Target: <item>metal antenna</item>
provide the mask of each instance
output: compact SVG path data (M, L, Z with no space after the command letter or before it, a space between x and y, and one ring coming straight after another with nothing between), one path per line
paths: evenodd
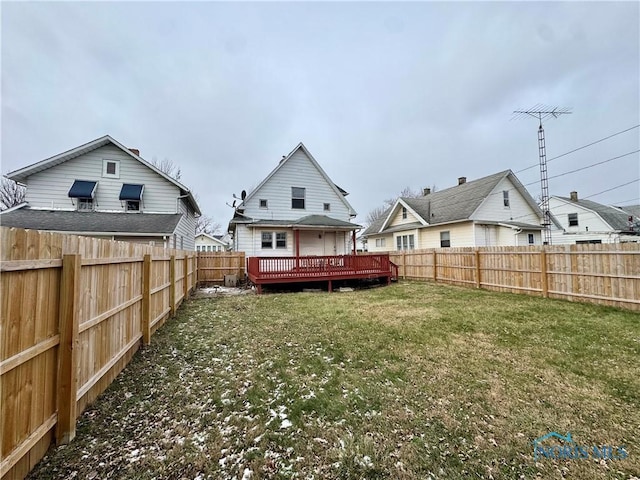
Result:
M549 200L548 177L545 138L542 120L550 117L557 118L559 115L572 113L569 108L548 107L540 104L538 104L527 110L514 111L512 119L517 119L526 116L530 116L538 119L539 123L538 134L539 160L540 166L540 178L542 195L541 206L543 213L543 219L544 237L543 244L547 245L551 245L552 241L551 236L551 215L549 209Z

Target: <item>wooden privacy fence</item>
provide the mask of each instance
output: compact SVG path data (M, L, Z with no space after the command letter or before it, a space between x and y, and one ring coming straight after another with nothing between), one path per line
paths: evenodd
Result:
M623 243L617 244L583 245L567 245L536 247L474 247L400 251L390 252L390 260L398 266L400 278L434 281L531 295L610 305L633 310L640 310L640 243Z
M0 238L2 306L0 320L1 346L0 365L0 475L2 479L23 478L42 457L55 436L59 443L69 442L74 436L77 417L113 380L132 358L142 342L148 345L152 335L176 310L196 284L196 252L165 249L138 244L1 227Z
M245 277L245 252L197 252L197 261L198 283L223 283L225 275L237 275L238 280Z

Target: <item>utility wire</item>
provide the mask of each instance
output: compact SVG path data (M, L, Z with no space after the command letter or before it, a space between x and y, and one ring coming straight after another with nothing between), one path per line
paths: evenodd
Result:
M574 173L606 163L628 156L636 153L640 152L640 149L630 152L605 160L588 165L571 171L569 171L549 177L547 178L550 179L557 178L566 175ZM539 183L539 180L525 184L524 186L527 186Z
M634 129L640 127L640 124L628 128L624 130L613 134L588 144L577 148L570 151L554 157L547 159L547 162L554 160L594 145L601 142L609 139L616 136ZM513 173L520 173L539 166L539 164L533 164L533 165L517 171Z
M636 179L631 181L623 184L618 185L609 189L584 197L585 199L600 195L601 194L626 186L632 184L636 182L640 182L640 177Z

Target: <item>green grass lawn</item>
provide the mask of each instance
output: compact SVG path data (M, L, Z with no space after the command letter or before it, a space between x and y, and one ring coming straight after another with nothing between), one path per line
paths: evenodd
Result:
M76 439L70 445L51 451L32 473L33 478L214 478L389 479L470 478L632 478L640 476L640 315L610 308L425 283L405 282L382 288L344 293L306 293L196 299L187 303L81 418ZM534 459L534 439L552 431L571 434L576 446L622 447L626 459ZM555 438L543 443L548 448L561 443Z

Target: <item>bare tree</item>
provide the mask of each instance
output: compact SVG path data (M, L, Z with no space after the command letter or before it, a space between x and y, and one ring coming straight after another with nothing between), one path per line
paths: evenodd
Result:
M196 218L196 235L201 233L205 233L211 235L218 233L222 227L220 223L216 222L209 216L205 215L201 215L200 217Z
M161 171L174 179L179 181L181 177L181 169L171 160L167 158L159 162L156 157L153 157L150 163Z
M375 208L368 213L366 218L366 222L370 225L382 216L390 207L394 205L397 199L401 197L406 198L417 198L423 196L423 192L419 190L414 191L411 187L407 186L400 193L394 197L386 199L382 205ZM435 184L433 188L435 189Z
M0 190L0 210L5 210L25 202L26 188L3 176L1 181Z

